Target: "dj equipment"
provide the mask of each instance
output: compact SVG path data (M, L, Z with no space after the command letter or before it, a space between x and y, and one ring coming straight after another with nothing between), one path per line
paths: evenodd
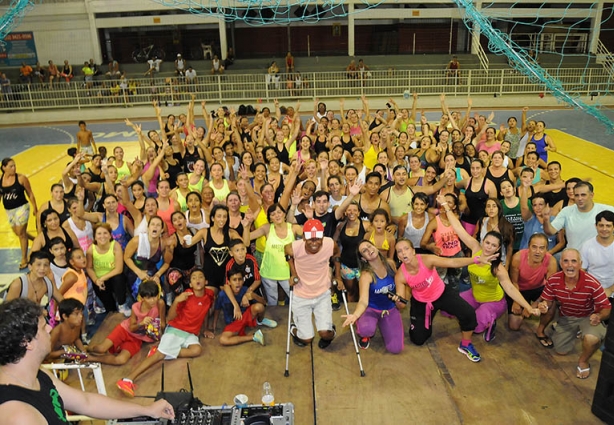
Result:
M251 405L242 408L238 408L234 406L204 406L176 412L176 416L173 421L165 420L157 420L145 417L141 417L115 421L116 425L294 425L294 405L291 403L281 403L273 406Z
M251 405L240 408L233 406L206 406L197 398L193 394L193 387L189 364L187 366L190 391L182 390L178 392L168 392L164 390L164 364L163 362L161 376L161 391L155 396L155 400L164 399L172 405L175 413L175 419L171 421L165 419L159 420L148 417L139 417L109 422L113 425L266 425L294 425L294 407L292 403L277 404L273 406Z

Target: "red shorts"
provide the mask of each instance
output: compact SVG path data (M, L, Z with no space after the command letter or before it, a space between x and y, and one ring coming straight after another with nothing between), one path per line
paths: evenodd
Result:
M109 351L112 354L119 354L123 350L127 350L130 354L131 357L138 353L142 347L143 341L133 336L122 326L118 324L108 337L106 338L112 341L113 345Z
M236 333L241 336L246 335L245 329L248 327L257 327L257 320L253 317L251 307L242 314L242 319L236 320L229 324L224 328L223 332L229 332Z

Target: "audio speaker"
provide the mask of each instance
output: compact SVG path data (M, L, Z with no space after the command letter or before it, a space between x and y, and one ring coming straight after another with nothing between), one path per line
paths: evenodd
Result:
M601 364L592 406L592 413L608 424L614 425L614 353L608 352L607 350L602 353Z

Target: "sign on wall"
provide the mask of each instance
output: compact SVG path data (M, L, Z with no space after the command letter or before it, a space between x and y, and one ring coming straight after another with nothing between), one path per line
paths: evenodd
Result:
M33 32L11 32L4 39L4 43L0 43L0 66L20 66L24 62L29 65L35 65L38 60L37 57L36 49Z

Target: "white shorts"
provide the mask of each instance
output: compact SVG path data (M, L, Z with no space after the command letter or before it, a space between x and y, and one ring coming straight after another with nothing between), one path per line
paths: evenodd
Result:
M197 344L200 345L199 339L196 335L168 326L161 338L158 348L159 352L165 355L165 360L175 359L178 358L181 348L187 348L191 345Z
M86 146L81 146L80 150L82 154L83 153L90 155L94 155L93 147L91 144Z
M315 316L316 328L319 331L332 331L333 327L331 297L330 290L315 298L302 298L293 294L292 308L293 320L297 327L297 337L303 340L311 339L315 336L313 328L312 315Z

